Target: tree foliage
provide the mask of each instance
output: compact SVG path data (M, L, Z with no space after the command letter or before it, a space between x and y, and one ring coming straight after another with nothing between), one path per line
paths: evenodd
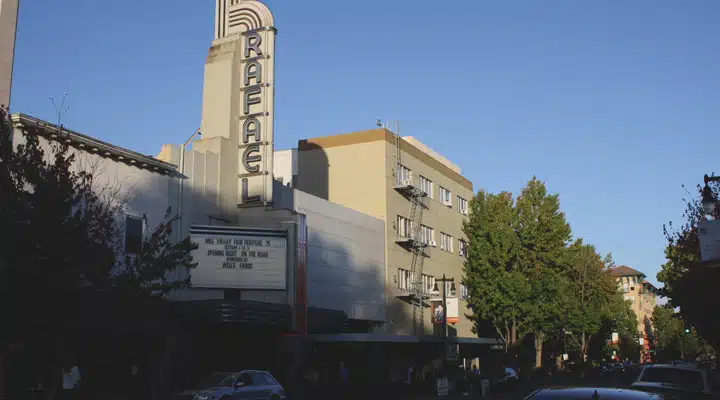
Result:
M507 346L515 343L517 339L517 331L525 314L524 307L530 292L530 288L526 280L517 267L518 238L515 232L516 218L512 195L506 192L492 195L481 190L470 203L470 217L464 226L464 231L468 238L469 242L464 281L471 293L468 300L469 306L474 312L473 319L477 322L478 318L492 321L498 333L503 339Z
M612 262L609 255L604 259L600 257L594 246L585 244L579 238L567 249L566 256L569 303L566 308L565 328L573 333L570 337L578 348L583 360L587 360L590 343L594 335L601 330L608 309L612 306L613 296L618 296L617 287L608 267Z
M82 314L96 293L116 293L120 288L140 293L158 289L160 294L166 293L168 273L179 267L194 268L189 252L197 247L187 240L177 245L167 238L174 219L169 215L145 242L142 253L127 264L122 249L122 226L119 221L123 208L123 202L105 198L95 184L92 173L76 167L76 155L63 139L63 130L55 133L60 140L50 142L50 149L41 142L41 126L26 126L21 142L10 144L11 126L5 109L0 109L0 152L2 159L0 171L0 231L3 239L0 243L0 304L4 316L15 317L14 326L41 326L62 328L62 324L72 323L68 309L79 319L91 317ZM173 282L171 286L184 285L188 282Z
M679 312L683 319L687 321L705 338L716 348L720 343L720 318L708 318L708 310L717 309L720 305L720 298L717 294L716 282L720 281L720 269L700 263L700 250L698 232L699 223L706 220L706 215L701 204L702 189L699 185L695 194L689 193L687 198L682 199L686 205L686 209L683 215L684 221L677 229L670 223L662 228L668 243L665 250L666 261L657 276L658 280L664 284L662 294L668 298L670 305L674 308L679 306ZM709 183L713 194L717 197L720 187L719 183ZM719 209L716 210L714 218L720 217Z
M537 337L536 344L540 352L544 338L555 333L560 327L566 298L564 293L566 286L562 275L564 250L571 236L571 231L559 206L558 195L549 195L543 183L533 177L514 202L511 193L489 194L481 190L471 201L471 214L463 229L469 241L464 281L469 290L469 304L474 313L470 318L490 320L507 345L513 345L526 333L531 333Z
M654 334L657 340L656 350L659 358L664 361L671 361L683 358L687 358L693 360L697 357L701 357L709 355L714 352L706 343L703 339L699 337L696 330L688 325L682 320L681 316L668 306L656 306L654 310L652 318Z

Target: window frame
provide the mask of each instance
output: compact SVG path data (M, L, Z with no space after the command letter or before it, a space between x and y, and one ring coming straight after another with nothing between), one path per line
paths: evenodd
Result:
M145 232L145 219L144 217L129 213L124 214L123 245L123 249L126 254L131 255L135 255L140 253L144 244ZM130 226L129 222L130 220L138 221L140 225L139 241L137 249L131 249L136 251L131 251L128 246L131 239L136 240L136 238L130 236Z

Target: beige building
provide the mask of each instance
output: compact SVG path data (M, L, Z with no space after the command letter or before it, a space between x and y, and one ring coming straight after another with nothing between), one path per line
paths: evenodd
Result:
M412 137L400 137L385 128L366 131L302 140L298 146L296 187L300 190L370 215L386 222L385 249L386 268L385 276L387 323L380 329L389 334L410 335L439 334L438 326L431 322L431 304L437 304L441 296L432 292L436 277L454 278L455 294L449 292L451 284L447 283L449 336L473 337L472 324L465 316L467 310L461 281L466 249L466 240L462 231L463 222L467 219L469 201L473 195L472 183L462 175L459 168Z
M0 0L0 105L9 106L11 90L15 41L19 4L19 0Z
M625 266L618 266L611 273L616 279L619 291L623 294L624 299L631 302L631 307L637 317L638 331L641 335L641 345L644 352L650 349L653 342L652 323L652 315L657 302L657 288L649 282L645 280L645 274L632 268Z

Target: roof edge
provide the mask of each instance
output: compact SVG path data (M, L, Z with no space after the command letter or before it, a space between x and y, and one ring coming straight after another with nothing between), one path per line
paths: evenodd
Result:
M173 164L158 159L154 157L142 154L95 138L48 122L23 113L13 113L11 116L13 127L23 129L30 125L38 126L44 134L48 136L53 140L58 140L58 134L67 135L71 146L93 153L96 153L105 158L111 158L117 161L124 162L139 168L165 174L173 174L177 173L177 166Z

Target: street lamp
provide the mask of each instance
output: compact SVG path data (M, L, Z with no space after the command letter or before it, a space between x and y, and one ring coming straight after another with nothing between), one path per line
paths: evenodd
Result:
M720 177L704 175L704 186L702 190L702 206L704 211L706 215L712 217L716 209L718 202L713 193L708 183L711 182L720 182Z

